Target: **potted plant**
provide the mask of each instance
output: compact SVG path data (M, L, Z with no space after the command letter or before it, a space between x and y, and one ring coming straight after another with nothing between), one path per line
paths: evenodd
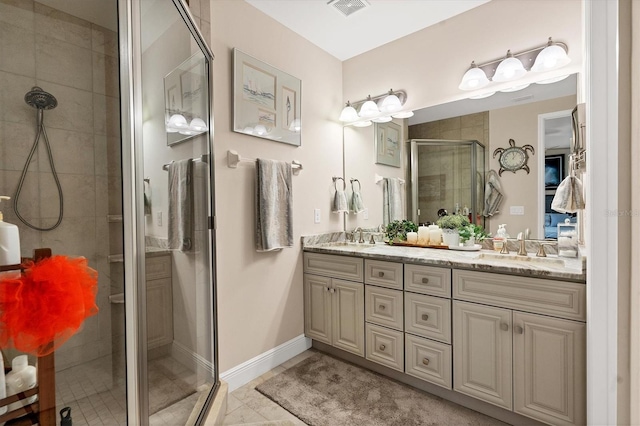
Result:
M439 218L436 223L442 230L444 244L448 246L458 246L460 241L459 234L459 229L470 224L468 217L461 215L447 215Z
M474 224L470 224L460 228L459 231L460 242L467 246L473 246L477 242L481 242L490 235L486 232L482 226Z
M386 228L385 235L388 240L388 243L392 245L395 242L401 242L406 241L407 232L417 232L418 228L416 224L411 221L405 220L396 220L389 223Z

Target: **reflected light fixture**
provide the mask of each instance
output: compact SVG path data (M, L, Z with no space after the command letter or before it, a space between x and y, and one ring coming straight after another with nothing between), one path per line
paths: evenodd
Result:
M392 117L390 116L379 116L381 117L373 118L371 120L372 122L379 123L384 123L392 121Z
M343 122L349 122L358 120L359 117L357 112L355 108L352 107L350 102L348 100L345 107L342 111L340 115L339 120Z
M300 132L301 128L301 120L297 118L293 120L288 129L290 131L296 132Z
M562 67L572 62L564 48L557 44L554 44L550 36L547 45L538 55L531 69L534 72L541 72L554 70Z
M399 112L392 115L393 118L401 119L413 117L414 116L414 112L412 111L401 111L403 112Z
M195 117L197 118L193 118L189 124L189 129L194 131L197 132L203 132L207 130L207 127L205 122L200 118Z
M459 89L464 90L474 90L482 88L486 86L490 83L485 73L482 69L478 68L474 61L472 61L470 69L465 73L459 86Z
M188 128L188 124L187 121L183 115L179 114L173 114L170 118L168 122L168 127L170 127L174 129L177 129Z
M526 71L522 62L518 59L514 57L510 50L508 50L505 59L499 64L493 77L493 81L498 82L505 82L514 80L519 78L525 75L527 71Z
M373 117L379 114L380 112L375 102L372 100L370 94L362 105L359 110L358 115L363 118L368 118Z

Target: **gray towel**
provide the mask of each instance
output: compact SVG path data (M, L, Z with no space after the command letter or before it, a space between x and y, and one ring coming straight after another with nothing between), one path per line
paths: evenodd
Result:
M349 213L349 209L346 194L344 190L336 189L332 206L332 213Z
M488 217L492 216L497 213L499 213L498 209L504 197L502 188L498 174L494 170L490 170L487 175L487 179L485 187L485 194L483 216Z
M147 188L151 185L145 181L147 180L145 180L143 185L144 187L144 212L145 216L147 216L151 215L152 211L151 204L151 198L149 194L148 196L148 192L150 192L150 187L149 189Z
M400 178L383 178L383 221L384 225L387 225L395 220L403 220L405 216L403 209L401 182Z
M257 169L256 198L256 250L260 252L276 250L293 246L293 230L292 169L290 163L272 160L258 159L256 165Z
M355 189L352 193L350 206L350 210L356 214L364 211L366 209L365 208L360 191L355 191Z
M582 182L577 177L570 175L561 182L557 189L551 204L551 209L561 213L577 213L577 211L585 208L585 203L583 195L583 189Z
M193 179L193 159L172 161L169 167L168 173L169 185L169 203L168 226L169 248L187 252L193 251L195 247L194 240L194 202Z

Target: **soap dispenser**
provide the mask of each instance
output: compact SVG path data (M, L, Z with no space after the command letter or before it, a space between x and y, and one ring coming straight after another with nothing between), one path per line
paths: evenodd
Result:
M497 231L496 235L493 239L493 246L495 251L501 251L505 243L506 244L507 243L507 239L508 235L506 231L506 224L500 224Z
M21 259L20 254L20 246L19 231L17 226L3 221L3 215L1 210L0 213L0 266L20 264ZM9 200L11 197L4 196L0 196L0 202L4 200Z

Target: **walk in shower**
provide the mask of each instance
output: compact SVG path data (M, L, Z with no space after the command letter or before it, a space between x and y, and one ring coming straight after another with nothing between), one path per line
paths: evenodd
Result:
M198 28L210 28L208 1L190 0L192 11L183 0L122 0L83 2L64 0L0 0L0 47L4 55L0 65L0 194L14 197L15 209L4 208L4 220L19 227L22 256L30 256L34 248L49 247L54 254L86 257L98 274L97 315L87 319L78 333L55 352L56 408L70 407L74 425L137 424L177 425L201 423L218 384L215 337L215 244L211 228L213 213L212 191L213 183L210 81L212 55ZM175 211L186 209L171 197L170 175L176 175L175 165L190 160L189 190L192 202L181 222L188 222L190 247L171 245L170 230L175 228ZM167 126L167 100L173 94L175 111L205 124L173 144L167 144L175 132ZM1 348L7 365L17 353L12 348ZM176 87L165 87L165 78L175 72ZM200 105L195 118L194 104Z

